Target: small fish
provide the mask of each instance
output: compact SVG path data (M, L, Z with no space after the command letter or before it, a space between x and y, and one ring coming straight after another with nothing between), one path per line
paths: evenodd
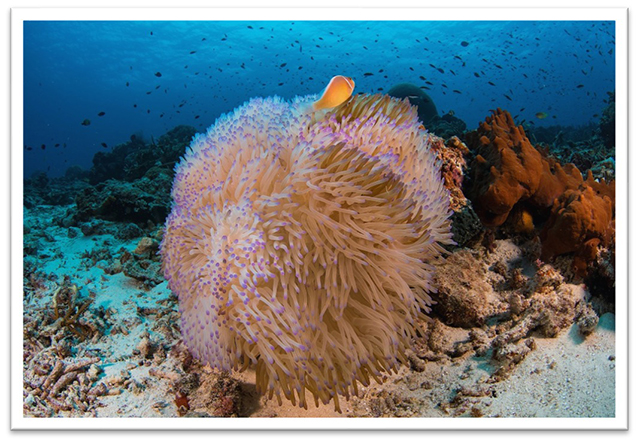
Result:
M88 119L84 119L81 124L84 126L89 126L91 123L92 122Z
M102 111L98 113L98 116L103 116L106 114L104 113L106 112Z
M319 100L318 100L312 104L312 110L315 111L328 108L333 108L341 104L350 98L355 87L354 81L349 77L339 75L333 77L323 92Z
M547 117L548 115L547 113L543 112L538 112L534 115L539 119L543 119Z
M103 148L107 148L107 144L104 142L102 142L101 145Z
M41 147L42 150L45 150L46 146L45 144L42 144Z
M577 88L582 88L585 86L582 84L580 84L575 87Z
M470 44L466 41L462 41L461 44L461 46L466 47Z
M127 87L131 85L130 84L129 82L126 82L126 85Z
M154 75L157 77L161 77L163 75L159 72L156 72Z
M195 51L190 51L189 55L190 54L194 54L198 51L193 50Z
M371 76L374 74L370 72L367 72L363 74L365 77Z

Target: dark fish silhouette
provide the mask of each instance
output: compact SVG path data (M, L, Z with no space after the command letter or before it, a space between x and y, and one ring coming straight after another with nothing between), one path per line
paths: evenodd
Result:
M98 113L98 116L103 116L106 114L104 113L106 112L102 111Z
M466 47L470 44L466 41L462 41L461 44L461 46Z
M156 72L155 75L156 77L160 77L163 75L159 72Z
M81 124L84 126L89 126L91 123L92 122L88 119L84 119Z
M102 147L107 148L107 144L104 142L102 142L101 145Z

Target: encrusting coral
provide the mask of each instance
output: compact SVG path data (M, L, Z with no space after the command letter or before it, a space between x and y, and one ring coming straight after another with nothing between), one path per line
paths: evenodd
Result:
M469 137L469 146L475 148L477 154L471 165L471 182L468 191L476 212L484 224L491 227L502 225L512 212L516 230L530 233L533 229L530 210L545 216L546 221L540 234L542 245L542 259L548 260L558 255L575 252L574 269L578 276L584 275L587 264L595 259L597 246L609 246L614 233L615 207L615 182L597 182L589 170L584 180L580 171L572 164L561 164L532 146L521 126L516 126L509 112L498 109Z
M299 98L290 103L278 98L254 99L219 120L204 134L197 135L177 168L172 195L174 202L161 247L165 277L179 298L183 339L196 358L222 371L256 366L257 391L306 407L305 389L325 405L332 400L339 411L338 395L357 394L357 382L368 385L371 379L379 380L382 373L395 370L404 357L419 320L425 320L431 300L433 266L428 263L444 251L442 244L451 244L449 198L440 175L440 165L430 147L431 140L408 101L380 95L358 95L332 110L310 113L302 111L308 99Z

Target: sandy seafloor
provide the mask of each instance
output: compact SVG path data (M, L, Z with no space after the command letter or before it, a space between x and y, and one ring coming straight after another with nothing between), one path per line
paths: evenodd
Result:
M25 212L25 223L31 232L41 233L41 240L29 260L35 260L38 272L25 279L24 322L24 416L29 417L203 417L219 416L282 417L615 417L615 315L605 311L598 316L584 304L589 297L584 286L566 283L554 269L546 266L544 279L526 263L524 248L508 240L499 240L493 253L468 249L448 257L454 270L466 263L473 275L489 284L483 309L491 320L479 327L462 328L449 326L437 319L429 327L430 337L417 339L407 365L399 364L399 373L387 375L383 383L363 387L357 398L341 399L342 413L335 412L333 404L305 409L257 395L251 370L242 373L222 374L192 360L180 339L177 300L163 280L158 285L122 262L144 264L150 276L157 278L160 260L156 253L157 240L142 237L124 243L109 234L87 235L51 223L52 218L64 213L65 207L40 206ZM497 263L521 265L532 292L525 303L505 287L507 279L494 271ZM447 267L438 266L441 285L455 285L447 277Z

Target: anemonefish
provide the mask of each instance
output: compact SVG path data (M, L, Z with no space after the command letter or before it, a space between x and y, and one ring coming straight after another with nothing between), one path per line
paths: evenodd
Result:
M350 98L355 86L355 82L349 77L339 75L333 77L323 92L319 100L315 101L312 105L312 111L316 111L322 109L333 108L343 103Z

